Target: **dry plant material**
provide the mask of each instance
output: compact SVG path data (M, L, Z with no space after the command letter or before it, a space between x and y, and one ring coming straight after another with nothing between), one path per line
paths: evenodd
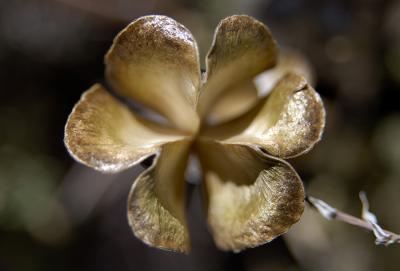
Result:
M184 204L186 196L184 174L189 155L197 154L203 171L208 224L218 247L224 250L237 251L263 244L286 232L303 214L305 193L301 179L292 167L283 159L295 157L310 150L321 137L325 120L325 111L320 97L302 76L290 72L284 75L289 69L281 69L280 79L267 98L259 98L253 80L258 75L273 67L277 61L278 52L276 43L267 27L252 17L241 15L225 18L217 27L212 45L206 60L207 65L205 74L201 77L197 44L191 33L183 26L172 19L164 16L148 16L137 19L118 34L105 58L106 77L113 90L122 96L134 100L164 116L168 121L168 125L162 125L143 118L109 94L102 85L96 84L83 94L71 113L65 128L65 143L70 153L77 161L103 172L114 173L133 166L150 156L156 155L152 165L135 180L128 199L128 217L131 228L137 237L150 246L186 253L191 249L185 214Z
M307 198L309 204L313 207L325 218L329 220L336 220L344 222L370 231L374 233L375 239L375 243L378 245L383 245L387 246L396 243L400 243L400 235L394 233L387 230L382 229L378 224L377 218L374 214L369 211L369 203L366 196L365 192L361 191L359 195L362 205L362 210L361 219L348 214L336 209L325 202L319 199L309 196Z

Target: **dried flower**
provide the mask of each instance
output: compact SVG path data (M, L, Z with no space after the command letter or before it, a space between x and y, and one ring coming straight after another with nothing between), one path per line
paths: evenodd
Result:
M274 66L277 58L277 47L267 27L250 16L232 16L222 20L216 30L213 43L207 57L205 75L201 77L197 45L190 32L183 26L172 19L164 16L146 16L136 20L119 33L105 58L107 81L118 94L132 99L167 117L169 126L154 123L138 115L108 93L101 85L97 84L84 93L72 112L65 127L65 143L72 156L79 162L104 172L117 172L133 166L151 155L156 155L152 165L137 178L132 187L128 201L128 219L135 235L148 245L181 252L188 252L190 248L189 236L185 219L185 185L184 174L189 154L194 153L199 157L203 171L208 223L218 247L224 250L238 251L263 244L286 232L290 226L299 220L304 208L304 190L301 180L293 168L283 159L297 156L311 149L321 136L325 119L324 109L320 97L307 83L303 77L292 73L287 74L277 83L269 96L252 103L255 86L251 83L255 76ZM218 112L225 114L223 123L209 124L206 118L212 113L218 121ZM220 103L225 104L226 110L212 111ZM236 114L248 110L242 116L231 118ZM242 104L252 104L251 110Z

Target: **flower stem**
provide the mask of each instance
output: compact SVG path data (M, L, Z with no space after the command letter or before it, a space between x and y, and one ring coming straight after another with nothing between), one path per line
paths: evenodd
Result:
M359 196L362 203L362 218L358 218L337 209L329 205L325 202L319 199L309 196L308 195L306 199L310 206L316 210L325 218L329 220L336 220L362 228L371 231L375 235L376 239L375 243L378 245L381 244L385 245L385 246L396 243L400 243L400 235L387 230L382 229L378 224L377 220L375 215L369 211L369 204L366 196L364 192L360 192Z

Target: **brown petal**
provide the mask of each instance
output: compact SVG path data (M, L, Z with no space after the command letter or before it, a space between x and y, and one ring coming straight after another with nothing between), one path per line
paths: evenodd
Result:
M258 75L255 80L256 85L260 96L264 96L271 92L277 83L281 79L288 73L294 73L303 76L311 86L314 86L316 81L315 77L314 72L311 65L307 60L301 53L294 50L286 48L287 49L280 50L278 59L277 64L274 68L264 72Z
M165 143L182 139L184 135L177 133L165 128L158 127L151 123L135 115L125 106L120 103L114 98L100 85L96 84L83 94L80 100L75 106L66 124L64 142L71 155L78 161L88 166L104 172L116 172L127 168L139 162L158 151L161 145Z
M241 118L221 126L205 129L202 136L207 137L213 137L228 143L235 143L256 145L266 150L269 154L283 158L289 158L297 156L310 150L321 138L325 123L325 112L321 98L302 76L291 73L282 78L274 88L270 95L265 100L264 104L259 106Z
M298 175L290 165L283 161L265 154L258 149L243 145L218 143L211 140L209 141L200 141L197 146L204 173L208 202L208 222L218 247L224 250L240 251L244 249L261 245L272 240L287 231L291 225L298 221L304 209L304 191L302 183Z
M230 91L222 95L211 109L211 113L207 114L209 123L220 123L228 121L233 119L248 111L251 108L258 102L258 93L257 89L252 80L244 83L234 88Z
M113 88L118 92L150 107L167 117L175 126L185 130L195 131L200 123L195 108L197 103L200 80L200 73L197 44L192 35L186 28L172 19L165 16L154 15L142 17L133 22L118 34L106 56L106 76Z
M275 65L277 54L276 44L272 37L268 28L262 23L251 17L243 15L236 15L227 18L221 21L216 30L212 46L207 57L207 80L200 96L199 112L203 117L209 108L223 92L245 81L250 80L256 75L269 68Z
M136 180L130 192L128 203L128 217L130 225L135 235L145 243L151 246L175 251L179 252L188 253L190 249L190 242L185 217L185 203L184 174L188 157L190 142L184 141L180 141L164 145L160 153L158 153L152 166L142 173Z

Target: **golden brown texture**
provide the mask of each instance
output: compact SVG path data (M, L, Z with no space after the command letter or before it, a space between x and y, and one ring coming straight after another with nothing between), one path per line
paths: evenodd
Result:
M284 158L294 157L306 152L312 148L316 142L320 140L325 123L325 111L320 97L311 86L309 86L304 78L295 74L289 74L280 80L268 98L264 106L248 128L244 132L242 136L248 140L247 142L259 145L272 155Z
M232 87L251 79L256 75L269 68L275 65L277 54L276 44L271 35L269 30L265 25L253 18L245 15L235 15L222 20L215 32L213 43L207 57L206 63L207 65L207 75L206 82L201 92L198 111L203 117L223 92L230 91Z
M204 82L200 82L197 45L189 31L177 22L165 16L146 16L136 20L119 33L106 56L106 75L114 90L160 113L170 121L172 128L166 128L139 117L105 91L101 85L95 85L85 93L72 111L65 129L65 143L71 154L78 161L102 171L113 172L125 169L154 154L155 158L152 165L137 178L130 192L128 202L128 219L134 234L145 243L154 247L187 253L191 249L185 217L185 186L184 175L189 153L194 150L199 156L204 173L208 207L207 219L217 245L224 250L238 251L268 242L287 231L301 216L304 206L304 190L300 178L288 163L280 159L294 157L311 149L321 136L325 120L325 113L321 99L302 76L290 73L279 80L268 97L259 98L259 91L254 84L254 77L275 64L277 51L275 42L266 26L249 16L238 15L229 17L222 21L217 28L212 46L207 58L207 75ZM308 70L292 59L282 64L272 76L274 81L285 72L299 69L306 74Z
M76 104L67 122L65 129L65 136L64 140L67 148L74 158L84 164L104 172L116 172L129 167L141 161L158 150L161 145L167 142L179 140L186 136L172 131L168 129L159 127L137 116L124 105L119 102L114 98L100 85L96 84L83 94L80 101Z
M283 161L265 154L258 149L247 146L232 144L223 144L210 140L201 140L197 145L205 178L205 182L208 199L208 211L207 218L217 246L224 250L240 251L246 248L258 246L272 240L287 231L291 225L298 221L304 209L304 190L300 178L290 165Z
M162 114L170 120L174 126L187 131L194 131L198 128L199 120L195 111L200 83L200 73L197 44L192 35L185 27L168 17L155 15L142 17L133 22L118 34L105 58L106 66L106 77L114 89L121 94L130 97Z
M302 76L291 73L281 79L274 88L270 95L265 100L264 104L259 106L261 109L256 108L240 118L219 127L212 127L208 129L204 129L202 133L204 137L213 137L228 143L236 143L259 146L265 150L271 155L283 158L289 158L297 156L311 149L321 138L325 122L325 112L321 98L307 82Z
M167 144L163 146L161 152L157 154L152 166L142 173L136 180L131 190L128 201L128 217L129 223L135 235L145 243L151 246L181 252L188 253L190 249L190 242L185 217L185 203L184 176L189 150L190 142L186 141L182 141Z

